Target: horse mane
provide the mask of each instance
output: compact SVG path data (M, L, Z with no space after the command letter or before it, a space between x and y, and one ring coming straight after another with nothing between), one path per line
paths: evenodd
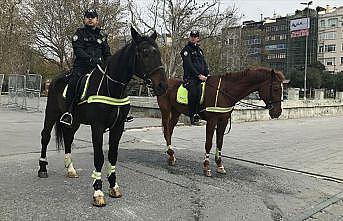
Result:
M111 56L110 57L107 62L109 75L113 78L124 83L129 81L131 78L133 74L134 70L134 60L135 48L132 41L128 42L128 43L118 50Z
M256 67L258 68L251 69L247 69L240 71L226 73L222 75L218 75L224 77L224 79L226 79L232 81L238 81L244 78L249 77L250 77L257 81L260 81L265 79L272 73L273 69L265 67ZM285 78L284 74L280 71L275 71L274 69L274 73L278 81L282 81L286 79Z

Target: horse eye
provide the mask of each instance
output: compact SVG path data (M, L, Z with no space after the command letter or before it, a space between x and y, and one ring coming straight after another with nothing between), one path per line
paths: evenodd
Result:
M149 53L149 49L144 48L143 51L144 54L148 54Z

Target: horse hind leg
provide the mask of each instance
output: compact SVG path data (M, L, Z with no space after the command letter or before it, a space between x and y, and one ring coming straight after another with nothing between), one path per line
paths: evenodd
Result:
M212 147L212 143L214 131L215 129L216 121L212 120L208 120L206 126L206 135L205 152L206 150L205 155L203 163L203 172L205 176L209 177L213 176L212 175L210 167L209 158L210 151Z
M41 155L39 160L39 164L38 177L43 178L47 178L48 176L47 167L48 163L46 154L47 152L47 148L51 138L51 133L52 129L58 118L58 116L57 112L47 106L47 109L45 113L44 126L42 131L41 132Z
M64 126L63 127L63 137L65 149L64 164L64 165L67 170L66 176L69 178L78 178L78 175L74 167L73 162L71 155L71 146L74 139L74 137L75 133L79 127L79 125L77 125L72 128L68 128Z

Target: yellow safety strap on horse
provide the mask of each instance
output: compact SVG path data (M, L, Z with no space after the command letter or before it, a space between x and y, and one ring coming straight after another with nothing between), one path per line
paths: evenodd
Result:
M113 173L115 172L115 168L117 167L113 166L109 163L108 166L107 170L108 168L108 177Z
M90 77L93 72L94 72L94 68L93 71L89 74L85 75L87 76L87 79L83 89L83 92L80 98L80 100L81 100L85 99L87 90L88 88Z
M235 108L233 107L226 107L228 108L222 107L206 107L205 111L206 110L208 112L224 113L232 112L231 111Z
M123 98L121 99L115 98L104 96L96 95L92 95L94 96L90 96L87 100L87 103L102 103L110 105L121 106L125 105L130 104L130 102L129 97Z
M96 172L95 169L92 173L91 177L96 180L101 180L101 172Z
M216 147L215 157L217 157L217 158L221 156L221 151L217 148Z
M68 86L67 84L66 87L64 89L62 94L63 98L67 98L66 97Z
M215 101L215 108L217 105L218 97L221 84L221 82L222 78L220 77L217 89Z

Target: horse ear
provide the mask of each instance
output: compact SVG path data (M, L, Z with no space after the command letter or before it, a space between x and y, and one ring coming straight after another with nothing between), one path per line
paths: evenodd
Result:
M156 30L151 34L150 38L151 38L155 41L157 37L157 33Z
M140 42L142 38L140 34L131 26L131 35L134 42L136 43Z

